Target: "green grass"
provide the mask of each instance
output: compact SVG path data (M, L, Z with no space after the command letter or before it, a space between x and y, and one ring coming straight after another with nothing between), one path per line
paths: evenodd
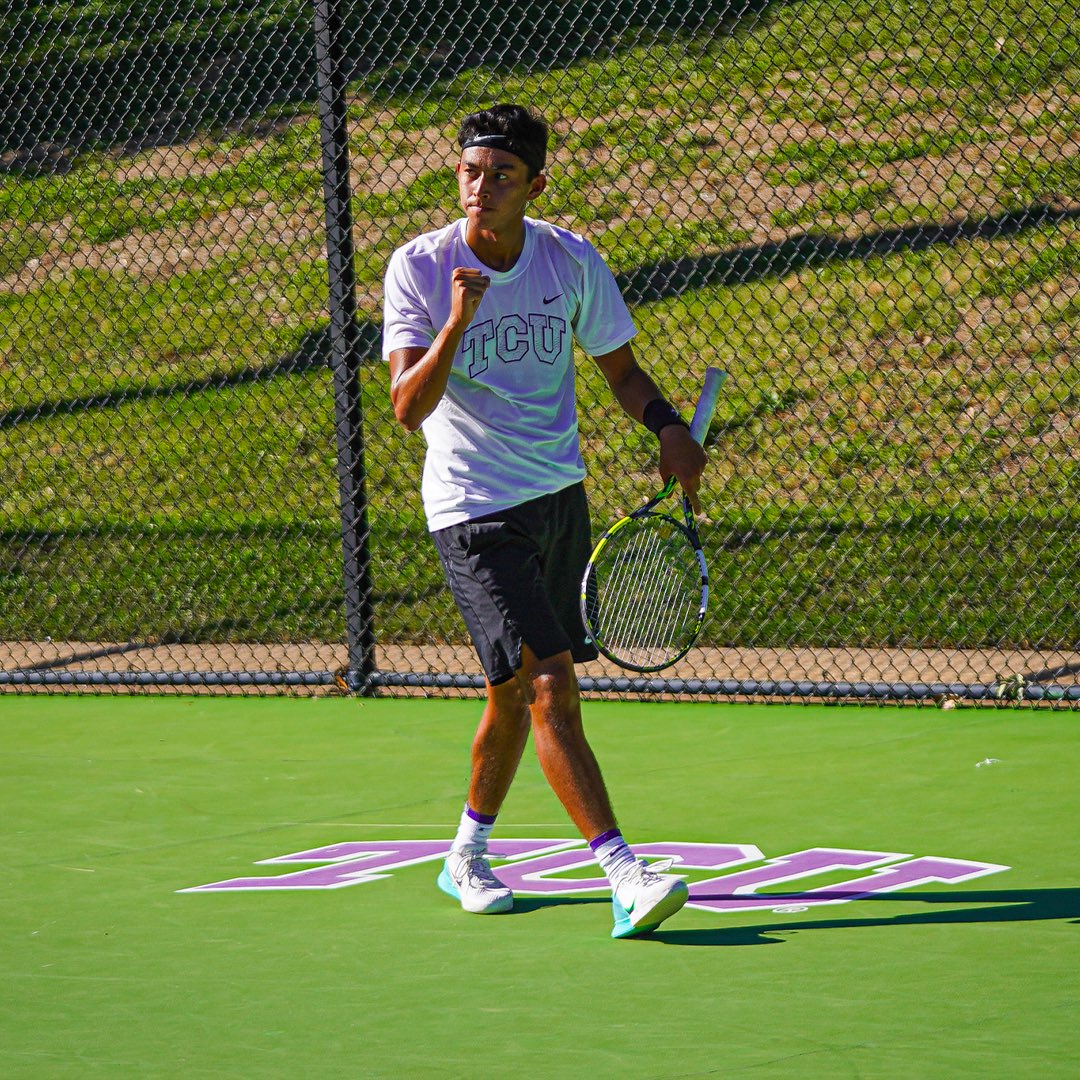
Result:
M981 371L982 350L946 349L965 304L1000 293L1005 281L992 271L997 247L990 243L966 284L973 297L954 290L971 252L940 247L861 265L845 264L752 285L711 288L639 309L647 334L731 371L733 379L713 428L715 471L706 484L710 557L720 583L705 640L822 643L1067 641L1077 626L1068 598L1078 585L1075 503L1080 475L1054 420L1075 410L1080 388L1075 367L1055 352ZM338 637L340 628L332 399L328 374L316 372L192 394L164 392L108 410L91 409L23 425L24 441L8 444L2 467L12 481L0 505L9 523L1 583L10 636L71 636L75 611L90 637L168 635L191 639ZM385 369L365 369L365 419L371 458L372 544L381 640L411 641L432 632L461 636L419 516L417 443L398 430L389 412ZM586 362L580 392L593 421L584 428L597 521L641 498L654 481L641 469L618 476L615 463L622 445L647 466L652 441L616 417L607 390ZM1010 283L1040 281L1047 264L1073 257L1058 231L1047 229L1030 243L1027 261L1012 261ZM862 355L883 338L890 367L837 361L845 349ZM1017 347L1034 339L1031 326L1016 327ZM923 302L908 309L899 304L916 286ZM402 563L402 544L422 555ZM266 612L257 610L262 594L275 597ZM754 580L753 592L732 585Z
M61 176L20 179L9 176L0 179L0 217L19 223L49 224L72 217L67 243L69 250L108 242L138 231L153 231L197 220L237 207L256 207L272 201L285 213L300 198L305 206L322 176L309 158L314 136L311 124L290 128L265 148L247 154L235 163L221 163L201 175L189 174L166 179L153 175L146 154L125 160L125 172L136 174L123 179L115 178L116 159L101 155L87 155L73 172Z
M0 296L4 321L0 341L9 365L0 375L0 409L33 411L38 407L80 399L143 394L180 388L204 380L225 382L241 373L273 368L320 331L325 320L325 265L295 257L291 250L255 242L209 266L147 280L106 270L77 269L32 291ZM93 312L91 321L71 319L71 311Z
M566 67L471 67L407 94L397 69L380 69L352 85L357 263L367 351L377 338L378 287L390 250L454 203L453 179L423 156L449 136L463 107L494 95L534 99L560 122L542 214L590 234L628 287L642 331L640 354L688 409L698 372L715 362L733 375L711 434L709 553L721 582L707 641L955 645L1080 641L1076 612L1060 599L1076 593L1080 368L1069 344L1078 322L1076 217L1045 220L1044 208L1067 208L1077 185L1077 31L1060 3L921 0L901 17L885 2L835 0L821 7L772 3L727 34L636 30ZM303 102L261 131L208 131L184 149L87 150L54 175L0 175L0 469L0 637L340 638L342 630L332 384L328 374L317 121ZM461 633L424 534L418 502L420 438L403 435L389 414L385 369L370 356L362 375L379 637L402 642ZM596 525L652 488L654 442L619 416L594 369L583 360L579 385ZM52 8L40 47L82 50L93 17L115 19L115 45L157 6ZM961 219L974 227L927 248L924 237ZM878 229L892 242L844 249L843 242ZM378 155L424 168L400 177L382 168ZM288 21L292 8L262 6L248 15ZM226 227L238 214L255 223L245 232Z
M47 231L39 228L28 228L20 225L6 229L0 235L0 277L17 271L32 259L37 258L47 250L49 239Z

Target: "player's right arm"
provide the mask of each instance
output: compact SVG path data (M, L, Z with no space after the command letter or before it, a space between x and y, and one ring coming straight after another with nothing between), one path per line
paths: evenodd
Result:
M466 329L471 322L490 282L489 276L473 268L457 267L452 274L451 309L446 321L428 348L411 347L394 350L389 355L391 401L397 420L409 431L417 430L425 418L436 408L446 389L453 361Z

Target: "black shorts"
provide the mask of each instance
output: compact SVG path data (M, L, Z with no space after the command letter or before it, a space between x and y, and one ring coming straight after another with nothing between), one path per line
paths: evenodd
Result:
M540 497L520 505L441 529L432 533L452 593L464 619L490 684L508 681L521 666L523 643L541 660L569 650L576 663L594 659L599 655L583 628L579 608L580 582L591 551L590 522L583 484L578 483L556 493Z

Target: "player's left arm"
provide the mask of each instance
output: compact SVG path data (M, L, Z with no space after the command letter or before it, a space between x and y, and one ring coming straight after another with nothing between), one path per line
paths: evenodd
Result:
M657 399L667 400L650 375L638 364L631 343L627 343L612 351L594 358L608 382L616 399L625 412L638 422L642 421L646 406ZM691 436L687 427L677 423L671 423L661 428L658 435L660 446L660 473L665 482L672 476L676 477L696 513L700 511L698 491L706 460L704 450Z

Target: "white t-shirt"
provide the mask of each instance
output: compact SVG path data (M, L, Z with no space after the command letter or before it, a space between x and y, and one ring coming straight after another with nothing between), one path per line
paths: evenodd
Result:
M589 355L604 355L629 341L637 331L609 268L587 239L546 222L525 218L525 248L510 271L498 272L481 263L465 241L465 219L421 236L394 252L385 279L383 357L401 348L429 348L450 314L452 270L458 266L478 268L492 280L455 356L445 395L420 427L428 444L421 491L429 529L433 531L564 489L586 475L579 445L572 343L574 337Z

